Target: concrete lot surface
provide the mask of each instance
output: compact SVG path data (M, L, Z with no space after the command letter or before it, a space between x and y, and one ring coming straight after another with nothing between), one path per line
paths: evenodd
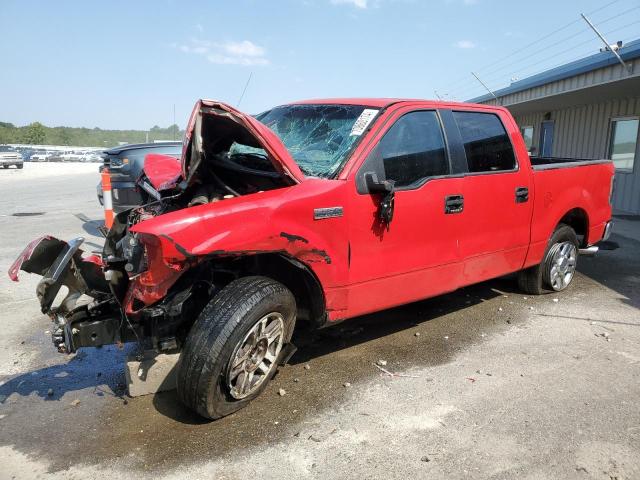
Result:
M519 292L513 278L494 280L438 298L367 316L316 333L298 332L295 341L299 349L288 366L282 368L263 396L244 410L216 422L205 422L181 406L173 392L131 399L124 394L123 351L110 347L65 356L55 353L48 334L49 322L39 311L34 291L38 278L24 273L18 285L7 280L6 269L28 241L48 232L66 240L83 234L89 250L99 248L100 239L93 234L102 214L95 197L97 165L25 164L25 169L0 171L0 472L0 478L210 478L353 478L638 479L640 470L640 222L622 219L620 230L596 258L580 258L578 275L570 289L562 294L531 297ZM388 376L373 365L385 359L385 369L398 375Z

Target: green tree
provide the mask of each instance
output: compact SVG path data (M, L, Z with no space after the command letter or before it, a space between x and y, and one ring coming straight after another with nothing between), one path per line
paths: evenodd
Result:
M46 133L44 127L41 123L37 122L33 122L27 127L23 137L23 142L29 144L40 144L44 143Z
M60 129L60 134L59 139L60 137L60 143L63 145L71 145L72 143L72 137L68 129L64 127Z

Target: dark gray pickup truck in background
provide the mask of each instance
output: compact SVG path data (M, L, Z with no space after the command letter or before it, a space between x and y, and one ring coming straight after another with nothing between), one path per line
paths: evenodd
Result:
M115 214L143 203L141 193L136 186L136 182L142 171L145 156L151 153L172 156L180 158L182 150L182 142L178 141L161 142L140 144L131 144L115 147L103 152L104 162L100 169L108 168L111 176L113 207ZM98 199L102 205L102 186L100 182L97 187Z

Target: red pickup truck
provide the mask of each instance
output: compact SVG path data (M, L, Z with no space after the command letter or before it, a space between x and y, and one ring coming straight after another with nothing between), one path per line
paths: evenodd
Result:
M573 278L579 253L594 253L611 231L611 194L614 169L610 160L530 159L516 124L507 109L473 104L391 99L335 99L299 102L274 108L254 118L218 101L198 101L188 123L181 163L170 157L149 156L138 184L146 203L117 215L100 256L81 253L81 238L66 242L47 236L30 243L8 272L15 281L19 269L44 276L36 290L43 310L54 322L53 342L61 352L134 340L155 351L180 351L177 386L181 401L205 417L218 418L237 410L259 395L277 369L296 349L290 343L296 320L307 320L320 328L349 318L449 292L468 285L518 271L521 289L532 294L564 290ZM52 301L63 284L70 292L55 308Z

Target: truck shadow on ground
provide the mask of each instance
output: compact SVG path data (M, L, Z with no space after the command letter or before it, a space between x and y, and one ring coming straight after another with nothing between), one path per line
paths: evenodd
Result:
M326 375L339 375L351 371L350 375L362 378L380 374L371 364L379 358L384 358L391 362L401 362L404 368L413 365L436 365L448 362L459 351L482 338L484 332L491 332L495 327L503 328L519 321L519 316L506 313L501 319L487 313L486 309L478 310L477 306L498 297L520 294L514 275L476 285L434 298L359 317L319 330L313 329L306 325L298 325L292 341L298 349L284 368L280 368L274 380L293 381L296 372L303 370L305 365L319 362L327 366ZM196 424L210 423L183 406L174 391L157 394L153 397L153 404L157 411L168 418L186 424ZM341 352L358 353L359 361L344 363L337 357ZM392 337L399 334L412 339L411 343L400 345ZM330 373L329 363L341 363L341 372ZM413 341L420 339L429 346L417 349ZM245 410L231 417L239 417L244 415Z
M83 349L78 352L67 362L46 367L13 377L0 386L0 399L4 399L14 394L25 397L35 395L48 402L60 401L65 394L90 388L94 389L92 393L97 396L115 396L123 398L126 390L124 374L122 366L127 352L133 349L131 345L121 350L114 346L106 346L98 349Z

